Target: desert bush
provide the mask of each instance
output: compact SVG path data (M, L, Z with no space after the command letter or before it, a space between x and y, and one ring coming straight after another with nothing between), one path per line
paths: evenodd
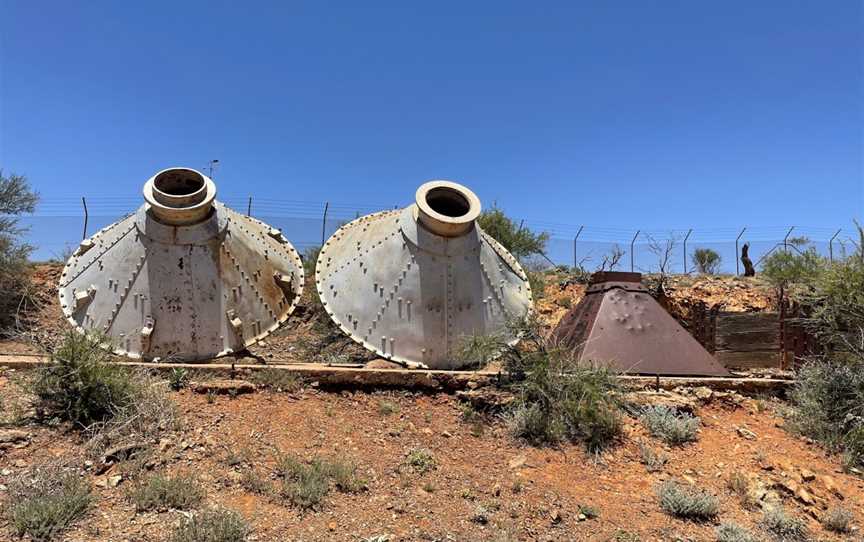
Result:
M824 352L835 356L842 353L849 353L860 359L864 359L864 245L855 254L827 265L815 278L810 289L797 296L808 315L804 322L809 331L816 336ZM858 225L860 242L864 244L864 231Z
M13 174L6 176L0 169L0 330L4 330L15 323L21 304L29 298L28 290L30 286L28 258L33 247L19 240L26 229L21 227L18 216L33 212L38 201L38 196L31 188L25 177Z
M378 400L378 413L384 416L387 416L398 413L400 410L399 405L393 402L385 400Z
M591 453L600 452L614 442L622 432L620 405L620 386L616 375L607 369L577 362L570 350L558 347L541 332L542 324L533 316L508 322L509 335L522 337L521 346L515 347L502 343L500 347L502 362L511 380L510 386L516 397L505 417L513 434L534 444L555 444L563 441L582 442Z
M250 533L250 529L244 519L238 513L228 510L215 509L202 512L183 522L174 530L170 538L170 542L244 542Z
M282 481L279 492L282 497L287 499L294 505L303 509L312 509L318 507L329 492L331 481L341 492L360 492L365 486L365 481L358 477L356 466L352 463L340 459L332 460L315 459L308 463L303 462L291 456L279 456L277 460L276 472L281 477Z
M326 470L321 460L316 460L309 464L304 463L289 455L278 460L277 471L282 478L282 484L279 491L283 498L287 499L296 506L303 509L310 509L319 505L329 491L329 478Z
M715 250L708 248L696 248L691 256L691 259L698 273L712 275L718 273L722 260L721 256Z
M668 462L669 456L661 451L660 453L643 442L639 442L640 456L640 461L646 468L648 472L660 472Z
M189 377L188 370L181 368L174 368L169 374L169 379L168 379L170 388L175 391L179 391L185 387L188 381Z
M305 383L302 377L290 371L273 368L265 368L253 371L249 379L259 387L273 391L292 393L296 393L303 388Z
M764 259L762 265L762 273L775 287L804 286L810 285L825 268L826 261L816 252L815 248L811 247L799 252L797 249L789 250L776 250Z
M822 443L831 451L844 453L848 466L864 466L864 361L842 361L821 359L810 361L799 368L791 397L794 407L788 414L788 428Z
M773 536L776 540L787 542L808 540L808 534L805 522L799 518L788 515L782 507L776 507L768 508L764 513L760 523L765 530Z
M110 363L110 354L100 346L101 337L68 332L64 340L52 355L52 364L37 371L27 388L36 398L37 411L44 416L68 420L84 428L109 420L123 411L133 406L140 387L130 372L120 366Z
M758 540L756 536L748 530L734 523L722 523L716 530L716 538L717 542L757 542Z
M415 473L423 474L435 468L437 463L431 451L424 448L415 448L408 453L405 460L405 464L412 469Z
M19 536L27 535L35 542L50 541L85 514L92 502L90 485L76 473L67 470L57 465L51 465L38 468L15 479L9 486L3 513L15 533Z
M519 226L501 210L494 206L482 212L476 221L484 231L495 239L514 256L520 259L544 253L550 235L544 232L534 233L530 229Z
M157 474L135 485L129 492L129 500L135 505L138 512L157 510L179 509L184 510L193 508L201 502L205 495L204 489L200 486L196 479L190 476L183 476L169 477L161 474Z
M700 423L700 419L685 412L680 412L673 408L663 405L652 405L645 408L640 418L642 423L652 436L658 438L671 445L677 445L697 440Z
M527 265L525 271L531 289L532 299L535 301L545 298L546 276L544 271L536 266Z
M658 493L661 508L664 512L675 517L700 521L712 519L719 514L719 504L717 499L712 495L702 490L685 486L677 482L670 480L659 486Z
M854 517L850 511L844 508L837 506L833 506L826 511L822 517L821 521L824 528L829 531L843 534L851 532L851 524L854 519Z
M240 479L240 485L247 491L255 494L264 495L270 494L272 490L269 480L258 474L255 470L249 469L242 472Z
M473 334L460 337L457 342L453 354L454 360L458 362L461 367L480 369L501 356L503 352L503 345L506 346L506 340L502 337L496 334Z

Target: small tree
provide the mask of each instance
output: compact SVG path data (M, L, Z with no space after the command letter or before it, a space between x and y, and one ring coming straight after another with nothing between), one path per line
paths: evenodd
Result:
M800 286L809 286L825 268L825 259L818 255L815 248L811 247L802 251L794 250L790 251L784 250L776 250L763 260L763 273L775 287Z
M518 225L502 211L496 207L492 208L482 212L477 221L481 228L495 239L516 257L520 259L535 255L545 254L546 246L549 239L549 234L545 232L535 233Z
M13 174L6 177L0 169L0 330L12 323L29 284L29 277L27 265L28 257L32 250L31 246L20 241L20 236L27 230L19 225L19 215L33 212L39 197L31 188L25 177Z
M697 248L694 252L691 257L693 263L696 268L698 273L711 275L718 274L722 259L720 255L715 251L709 248Z

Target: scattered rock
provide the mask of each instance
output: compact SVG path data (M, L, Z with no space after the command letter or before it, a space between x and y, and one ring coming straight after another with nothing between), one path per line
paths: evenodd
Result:
M26 431L11 429L5 430L0 430L0 445L9 444L14 444L20 442L29 440L30 436Z
M561 522L562 521L562 517L560 511L557 509L553 509L550 513L550 518L553 524L557 524Z
M520 455L510 460L509 465L509 469L517 469L525 465L527 461L527 456L524 455Z
M737 433L747 440L756 440L758 437L754 432L744 427L736 427Z
M816 476L815 475L812 471L806 469L802 469L800 473L801 477L804 482L810 482L814 480Z

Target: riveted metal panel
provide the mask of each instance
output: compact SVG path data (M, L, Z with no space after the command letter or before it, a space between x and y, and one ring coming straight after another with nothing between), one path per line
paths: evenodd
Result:
M507 319L524 316L532 308L531 293L527 277L517 261L474 223L468 230L456 236L444 236L432 232L419 222L417 205L412 205L401 210L381 212L359 218L343 226L326 242L319 255L316 268L316 286L327 312L346 334L378 355L394 361L441 369L456 369L460 363L453 359L454 350L465 335L505 333ZM514 344L516 337L507 337Z
M101 230L84 242L68 261L62 273L59 288L61 307L68 321L80 331L95 331L105 335L116 353L135 359L156 360L200 361L242 350L273 332L289 317L301 296L304 282L302 261L293 246L277 231L260 221L240 214L214 201L210 213L203 221L188 225L170 225L157 220L146 203L135 213Z
M565 315L552 335L559 345L572 348L581 362L606 365L625 373L675 376L676 375L728 376L728 371L691 336L672 316L668 314L642 286L640 274L630 273L631 277L616 273L606 273L593 276L585 297Z

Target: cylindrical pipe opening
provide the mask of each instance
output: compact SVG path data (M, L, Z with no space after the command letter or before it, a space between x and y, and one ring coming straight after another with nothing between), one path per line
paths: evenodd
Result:
M425 228L438 235L449 237L454 237L462 235L473 228L474 222L479 215L481 206L479 200L475 194L466 187L449 181L431 181L421 186L417 191L415 200L418 211L418 219Z
M204 176L197 171L181 168L176 168L161 172L154 177L153 184L153 194L155 199L164 205L175 208L181 208L191 206L201 202L206 196L206 182Z
M190 225L201 221L209 215L215 195L215 186L211 180L198 171L188 168L169 168L158 173L147 182L144 187L144 196L150 207L151 214L161 222L173 225Z

